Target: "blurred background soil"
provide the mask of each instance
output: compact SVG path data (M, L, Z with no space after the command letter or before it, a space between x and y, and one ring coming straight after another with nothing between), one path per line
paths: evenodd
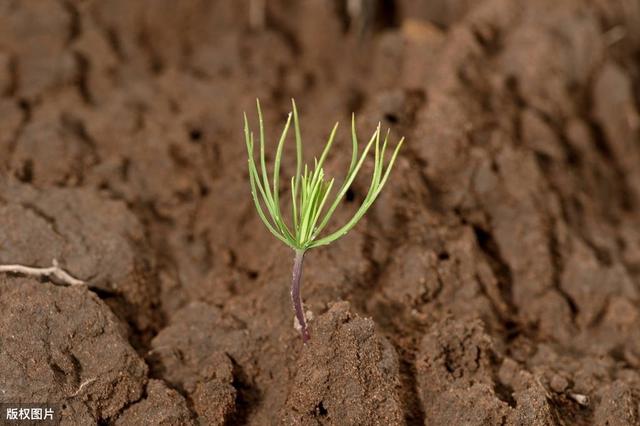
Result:
M640 2L633 0L391 0L93 1L0 1L0 262L48 267L54 258L73 275L89 282L89 287L69 287L13 274L0 275L0 402L60 402L64 424L265 425L640 425ZM271 148L295 97L299 106L307 161L319 152L335 120L343 124L326 172L342 177L350 159L349 118L354 111L364 140L379 122L390 128L392 141L407 139L387 186L370 212L353 231L335 244L308 253L303 284L305 307L313 313L311 342L304 347L294 327L288 292L293 254L264 230L250 198L241 118L246 110L255 126L255 98L261 99ZM334 221L344 223L366 196L369 162ZM295 171L292 139L283 159L283 175Z

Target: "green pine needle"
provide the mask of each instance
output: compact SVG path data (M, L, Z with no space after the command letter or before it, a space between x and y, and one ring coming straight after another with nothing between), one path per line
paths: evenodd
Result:
M264 126L262 112L258 101L260 168L259 172L254 157L254 134L250 131L246 113L244 117L244 130L247 149L251 192L257 212L269 231L280 240L298 252L303 252L311 248L329 244L343 236L357 224L376 199L386 182L404 139L400 139L385 169L384 160L389 132L386 133L382 146L380 146L381 132L380 123L359 157L354 115L352 115L351 133L352 137L352 159L344 182L338 190L332 203L328 203L335 180L326 178L322 167L334 140L338 124L333 127L326 145L319 159L314 159L313 171L306 165L302 168L302 142L299 121L295 101L292 101L293 112L289 114L278 143L271 182L266 168ZM374 146L374 170L369 190L361 206L347 223L335 231L323 236L320 235L327 225L361 168L367 155ZM279 205L280 183L280 166L284 144L293 118L297 158L296 173L291 179L292 214L293 220L291 229L285 222Z

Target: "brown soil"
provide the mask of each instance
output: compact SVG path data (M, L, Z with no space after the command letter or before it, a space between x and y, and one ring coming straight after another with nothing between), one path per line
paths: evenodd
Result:
M63 424L264 425L640 425L640 3L632 0L587 0L379 1L369 14L349 15L345 1L269 1L264 29L250 27L246 1L61 1L0 3L0 262L47 267L54 258L72 275L89 282L88 289L8 274L0 275L0 402L57 402L62 407ZM263 228L250 200L241 119L243 110L253 114L255 97L262 99L269 140L273 141L294 96L299 104L308 157L320 148L334 119L346 123L354 110L362 132L370 133L378 121L391 128L392 139L408 138L390 180L373 209L346 238L307 254L303 284L304 307L313 312L310 343L304 347L294 327L288 292L293 254ZM345 125L326 169L341 176L351 158ZM335 219L344 222L362 200L368 183L362 178ZM284 175L294 169L292 143L285 150Z

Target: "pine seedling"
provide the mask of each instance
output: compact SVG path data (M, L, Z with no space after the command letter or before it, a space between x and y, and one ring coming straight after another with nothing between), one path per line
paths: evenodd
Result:
M306 251L319 246L330 244L346 234L356 225L373 203L386 183L404 138L399 141L385 168L384 161L389 133L388 130L381 145L381 128L379 124L359 156L354 114L351 122L352 156L346 177L337 191L333 203L328 203L334 184L334 178L328 179L322 167L332 145L339 123L335 124L319 159L314 159L313 169L306 165L302 166L302 141L298 116L295 101L292 100L292 110L289 114L277 146L272 175L267 172L265 153L264 123L259 101L257 105L259 124L259 168L254 158L254 133L250 130L246 114L244 114L244 131L248 156L248 164L251 192L257 213L269 231L278 239L295 251L291 289L291 297L296 318L300 326L303 342L308 342L309 336L300 294L303 260ZM374 168L368 192L361 205L349 221L332 232L323 233L333 214L353 182L372 148L374 152ZM280 208L280 167L283 148L292 120L295 134L296 152L296 167L295 176L291 177L292 223L287 226Z

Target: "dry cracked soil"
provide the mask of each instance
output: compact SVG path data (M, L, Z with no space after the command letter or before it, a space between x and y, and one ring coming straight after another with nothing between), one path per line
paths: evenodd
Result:
M73 286L19 274L0 274L0 403L56 402L64 425L640 425L640 4L634 0L502 0L268 1L261 21L260 1L80 0L23 1L1 0L0 5L0 263L47 267L53 259L87 286ZM264 229L250 199L241 117L246 110L255 124L254 98L262 99L270 151L294 96L300 109L307 158L319 151L335 119L344 123L325 169L341 177L350 160L349 117L355 111L363 139L380 120L394 141L407 137L388 184L369 213L344 239L308 253L303 286L304 307L313 313L310 343L303 345L294 327L288 291L293 254ZM366 196L370 160L334 220L346 221ZM283 175L295 170L295 151L291 140L284 150Z

